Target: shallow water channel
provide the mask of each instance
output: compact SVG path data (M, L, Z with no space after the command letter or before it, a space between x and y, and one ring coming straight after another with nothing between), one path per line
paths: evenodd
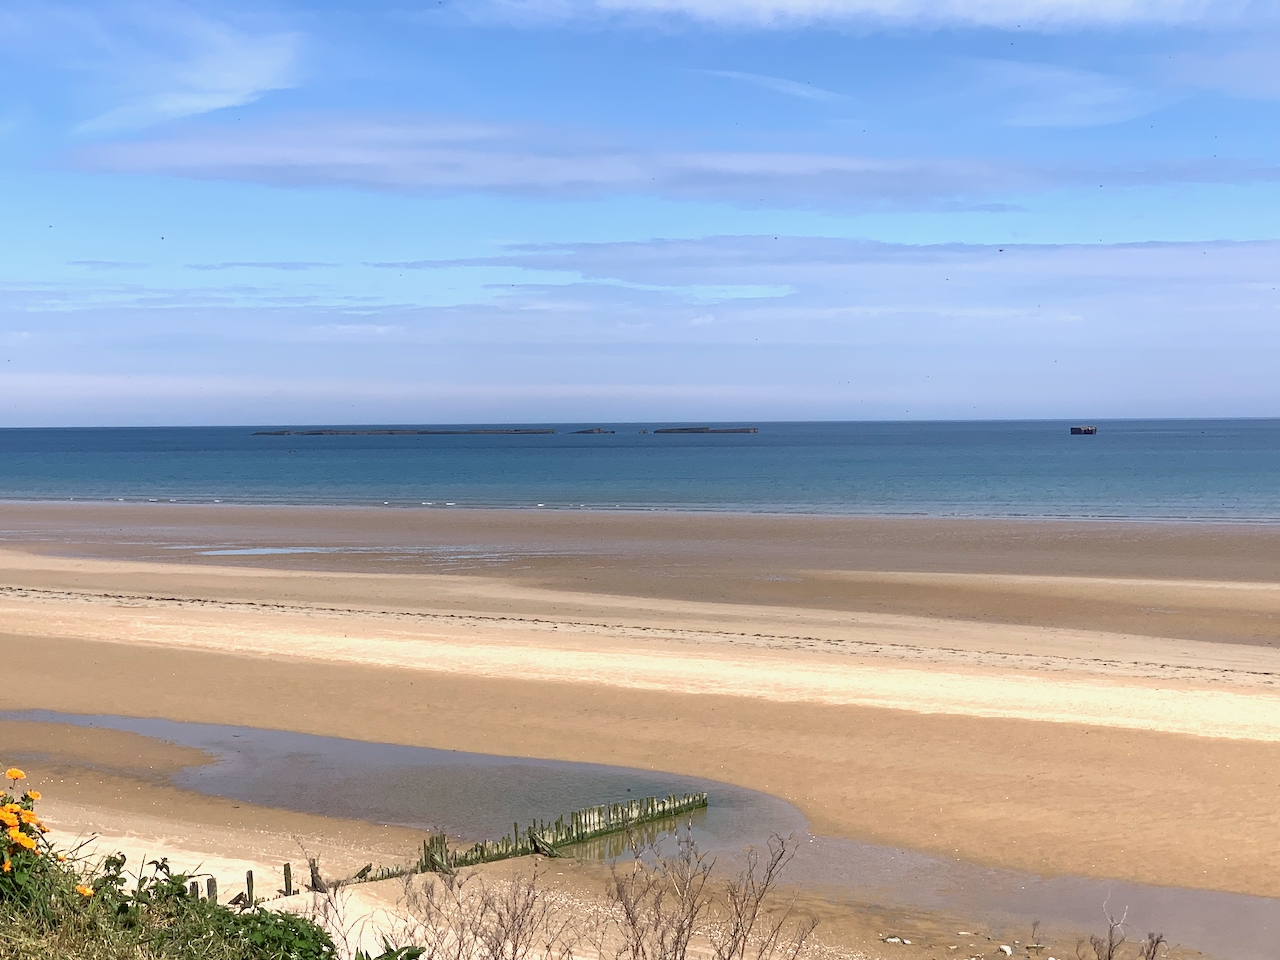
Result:
M717 782L621 767L465 753L247 728L145 719L27 711L0 714L2 719L60 723L125 731L209 752L215 762L182 770L174 779L176 786L247 803L447 833L471 840L497 837L536 818L550 820L579 808L631 798L706 790L710 807L692 816L693 831L701 849L729 862L749 846L763 844L771 834L794 835L801 843L785 879L795 884L850 899L892 907L944 911L995 924L1027 925L1033 916L1052 926L1099 929L1106 908L1117 914L1127 911L1130 929L1140 937L1148 930L1162 930L1170 939L1227 960L1271 960L1280 955L1280 900L1067 876L1051 878L853 840L811 836L801 811L772 796ZM603 857L620 853L620 845L597 841L578 849L579 855Z

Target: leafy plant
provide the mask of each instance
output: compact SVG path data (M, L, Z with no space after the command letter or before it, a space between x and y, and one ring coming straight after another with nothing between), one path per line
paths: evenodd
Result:
M361 950L356 951L354 960L419 960L426 952L425 947L411 946L394 947L384 942L384 951L380 954L373 956Z
M35 812L35 804L42 798L38 791L26 790L19 793L18 784L26 778L25 772L12 766L3 775L11 782L8 788L0 792L0 828L4 831L0 849L0 901L38 909L43 906L51 890L51 873L60 861L45 838L48 829Z
M46 839L48 830L34 811L41 794L30 789L18 795L17 785L26 775L13 767L5 773L12 786L0 795L0 823L4 829L0 852L0 959L56 957L60 960L250 960L335 960L338 951L324 929L306 917L254 908L237 911L198 896L189 889L195 877L174 871L165 859L148 861L135 875L126 873L126 858L120 853L108 857L95 869L90 869L72 852L60 855ZM386 960L417 960L412 954L390 954Z

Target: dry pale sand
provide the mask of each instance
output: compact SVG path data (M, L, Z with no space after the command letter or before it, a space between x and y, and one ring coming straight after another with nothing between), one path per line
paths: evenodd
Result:
M250 725L436 747L624 764L720 779L777 794L802 808L815 830L1052 874L1062 872L1279 896L1280 652L1280 529L1245 527L784 518L450 513L422 511L4 505L0 513L0 654L9 667L0 708L129 714ZM342 549L319 554L225 553L265 548Z

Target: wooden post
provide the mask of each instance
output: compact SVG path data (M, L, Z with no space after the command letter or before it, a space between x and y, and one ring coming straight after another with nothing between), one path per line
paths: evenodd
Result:
M254 889L254 881L253 870L246 871L246 896L247 906L251 907L255 904Z
M200 886L199 881L192 881L189 885L189 892L193 899L199 900L200 896Z
M287 897L293 895L292 871L290 863L285 863L283 868L284 882L284 895Z
M218 899L218 886L216 878L209 876L206 886L208 900L213 903L217 903Z

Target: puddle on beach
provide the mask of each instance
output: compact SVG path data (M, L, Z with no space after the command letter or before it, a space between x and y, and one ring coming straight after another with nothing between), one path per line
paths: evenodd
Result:
M763 845L771 834L794 835L800 842L787 881L838 898L896 908L943 911L1000 926L1025 927L1035 917L1050 925L1095 931L1103 923L1104 909L1127 914L1131 931L1161 930L1173 941L1231 960L1274 960L1280 938L1280 900L1067 876L1051 878L853 840L811 836L800 811L776 797L713 781L619 767L463 753L247 728L155 720L28 711L0 714L0 719L59 723L124 731L206 751L217 759L213 763L185 769L174 778L175 785L207 794L273 807L447 833L469 839L495 838L534 818L549 819L585 806L642 796L707 791L711 804L691 818L699 847L724 862L736 859L746 847ZM597 842L578 849L579 856L602 857L621 854L620 844Z
M478 545L420 546L410 547L384 546L373 547L353 545L327 546L305 545L269 545L253 546L231 545L166 545L161 548L167 551L177 551L200 557L254 557L319 555L346 558L359 557L392 562L416 561L447 565L469 564L494 565L509 563L519 559L553 557L569 555L566 551L538 549L506 550Z

